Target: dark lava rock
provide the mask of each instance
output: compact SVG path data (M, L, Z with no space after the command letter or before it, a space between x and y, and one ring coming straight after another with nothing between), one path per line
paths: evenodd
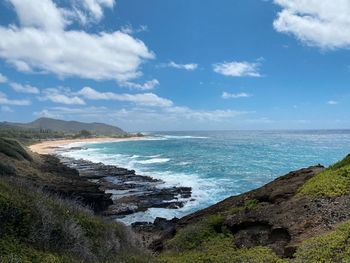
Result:
M165 239L170 238L175 235L176 231L176 224L179 220L178 218L174 218L170 220L163 218L157 217L153 223L145 222L137 222L132 224L133 231L141 237L142 243L143 246L152 250L152 251L159 252L163 249L163 244L162 240Z
M92 182L102 190L108 193L113 202L103 213L107 216L112 216L118 218L137 212L144 211L150 208L160 208L177 209L183 207L185 203L190 200L193 190L189 187L167 187L163 186L164 182L158 179L153 178L149 176L144 176L136 174L134 170L130 170L111 165L105 165L101 163L94 163L89 161L66 158L60 156L61 162L79 172L80 177Z
M47 155L42 156L43 161L40 170L45 173L45 172L49 172L54 175L50 181L37 182L37 184L44 184L43 188L50 192L56 193L62 196L71 198L75 199L83 204L88 206L92 208L96 213L100 213L108 208L113 203L111 198L111 194L107 194L103 191L99 189L99 186L94 183L89 181L85 178L79 177L79 172L75 169L69 167L61 163L59 159L53 156Z

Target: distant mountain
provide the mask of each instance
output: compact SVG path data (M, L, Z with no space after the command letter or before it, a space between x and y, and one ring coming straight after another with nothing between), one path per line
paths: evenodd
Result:
M67 134L77 134L83 130L87 130L89 132L94 135L117 135L128 134L120 128L115 126L110 125L101 123L86 123L75 121L67 121L48 118L40 118L30 123L18 123L4 122L0 123L0 128L7 129L20 129L43 130L48 130L56 132L63 132Z

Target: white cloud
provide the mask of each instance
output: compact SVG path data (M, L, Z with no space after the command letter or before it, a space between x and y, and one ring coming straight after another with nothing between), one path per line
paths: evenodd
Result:
M1 112L8 113L15 112L8 106L1 106Z
M87 99L94 100L113 100L125 102L129 102L134 103L138 105L156 107L169 107L173 105L173 103L171 100L160 97L153 93L130 94L120 94L109 92L99 92L89 87L85 87L77 93Z
M153 89L160 84L158 80L157 79L153 79L153 80L148 81L143 84L136 83L130 82L125 82L120 84L121 86L133 89L142 90L149 90Z
M225 99L230 99L245 98L250 97L253 95L244 92L236 93L236 94L225 92L222 93L222 98Z
M12 82L10 84L11 88L17 92L24 93L35 94L39 94L40 92L40 90L36 87L29 85L23 85L18 83Z
M185 64L179 64L172 61L169 63L165 65L168 67L179 69L183 69L189 71L193 71L197 69L198 68L198 64L193 63Z
M71 89L63 88L48 88L43 91L43 96L38 99L45 101L48 100L52 102L57 103L69 105L85 105L85 101L81 98L73 94L70 90Z
M13 99L15 100L9 99L8 100L7 95L1 92L0 93L0 105L8 105L23 106L27 106L31 104L31 101L29 100L23 100Z
M224 120L233 118L243 114L247 114L249 112L226 109L228 110L195 110L187 107L183 107L175 106L177 107L173 107L167 108L166 107L165 112L180 120L183 119L187 119L199 121L212 121L219 122Z
M50 0L11 0L14 5L17 14L21 22L21 27L12 26L8 27L0 27L0 57L16 67L20 72L39 71L56 74L61 77L72 76L96 80L116 80L120 82L130 81L142 75L139 69L140 65L147 60L153 59L154 55L141 40L119 31L109 33L103 32L93 34L82 31L72 30L66 30L67 20L67 10L60 9ZM114 2L109 0L103 1L88 1L90 6L112 6Z
M140 25L139 27L135 28L131 25L129 25L131 24L127 25L121 27L121 32L131 35L137 33L144 32L148 31L148 27L145 25Z
M334 100L331 100L327 101L327 104L330 105L335 105L339 104L339 102Z
M7 77L0 73L0 83L6 83L8 81Z
M108 122L119 126L125 128L134 130L139 129L152 130L171 129L187 128L192 127L194 123L199 127L208 127L208 125L213 125L209 127L215 127L219 123L230 123L236 118L250 113L250 112L231 110L197 110L186 107L171 106L173 107L157 108L150 108L140 107L127 109L123 108L119 109L111 109L103 107L81 107L77 108L55 107L47 109L34 113L37 116L48 116L57 117L65 119L82 119L88 121L93 121Z
M83 5L82 6L94 19L99 20L103 17L103 8L105 7L109 8L113 8L115 4L115 1L113 0L79 0L81 1L76 1L78 4L79 2Z
M235 62L227 62L214 64L213 67L214 72L227 76L236 77L243 77L247 76L252 77L261 77L261 75L259 72L260 63L252 63L244 61L243 62L239 62L233 61Z
M346 0L274 0L274 3L282 7L282 11L279 12L277 17L273 24L275 29L279 32L291 34L304 43L311 46L315 46L326 49L345 48L350 48L350 1Z
M64 16L62 10L58 8L54 2L50 0L8 0L11 2L15 9L20 22L21 26L26 27L33 27L46 30L59 30L63 29L68 22Z

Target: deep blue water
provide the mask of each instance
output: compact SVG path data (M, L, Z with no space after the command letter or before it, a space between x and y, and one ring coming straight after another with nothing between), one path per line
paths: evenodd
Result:
M117 165L135 170L140 174L148 175L162 179L170 185L192 186L193 190L193 201L188 202L184 208L178 210L162 209L151 209L144 213L139 213L127 217L123 220L128 223L135 221L150 221L157 216L171 218L175 216L179 217L208 206L230 196L239 194L261 186L290 171L320 163L327 166L342 158L350 152L350 130L346 131L233 131L189 132L167 132L149 134L153 137L143 141L131 141L112 143L89 144L87 150L72 151L65 154L71 157L82 158L98 162Z

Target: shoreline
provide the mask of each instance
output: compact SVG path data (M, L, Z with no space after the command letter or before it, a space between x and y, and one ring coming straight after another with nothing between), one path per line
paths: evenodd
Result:
M147 140L148 137L111 138L100 138L53 140L37 143L27 147L33 152L49 157L57 158L61 164L77 171L81 179L93 184L103 191L105 196L112 201L106 208L102 210L101 214L129 225L136 222L140 223L140 219L136 221L125 219L124 218L137 213L143 213L152 208L176 210L183 207L192 197L192 188L183 186L173 186L167 185L165 181L155 178L151 175L145 175L139 174L134 170L115 165L111 165L82 159L78 159L61 155L61 150L65 150L69 151L76 147L80 148L81 144Z
M71 144L97 143L117 142L126 141L133 141L144 140L148 137L138 137L120 138L106 137L104 138L88 138L70 139L66 139L52 140L44 141L30 145L28 147L31 151L36 153L39 154L54 154L56 150L57 150Z

